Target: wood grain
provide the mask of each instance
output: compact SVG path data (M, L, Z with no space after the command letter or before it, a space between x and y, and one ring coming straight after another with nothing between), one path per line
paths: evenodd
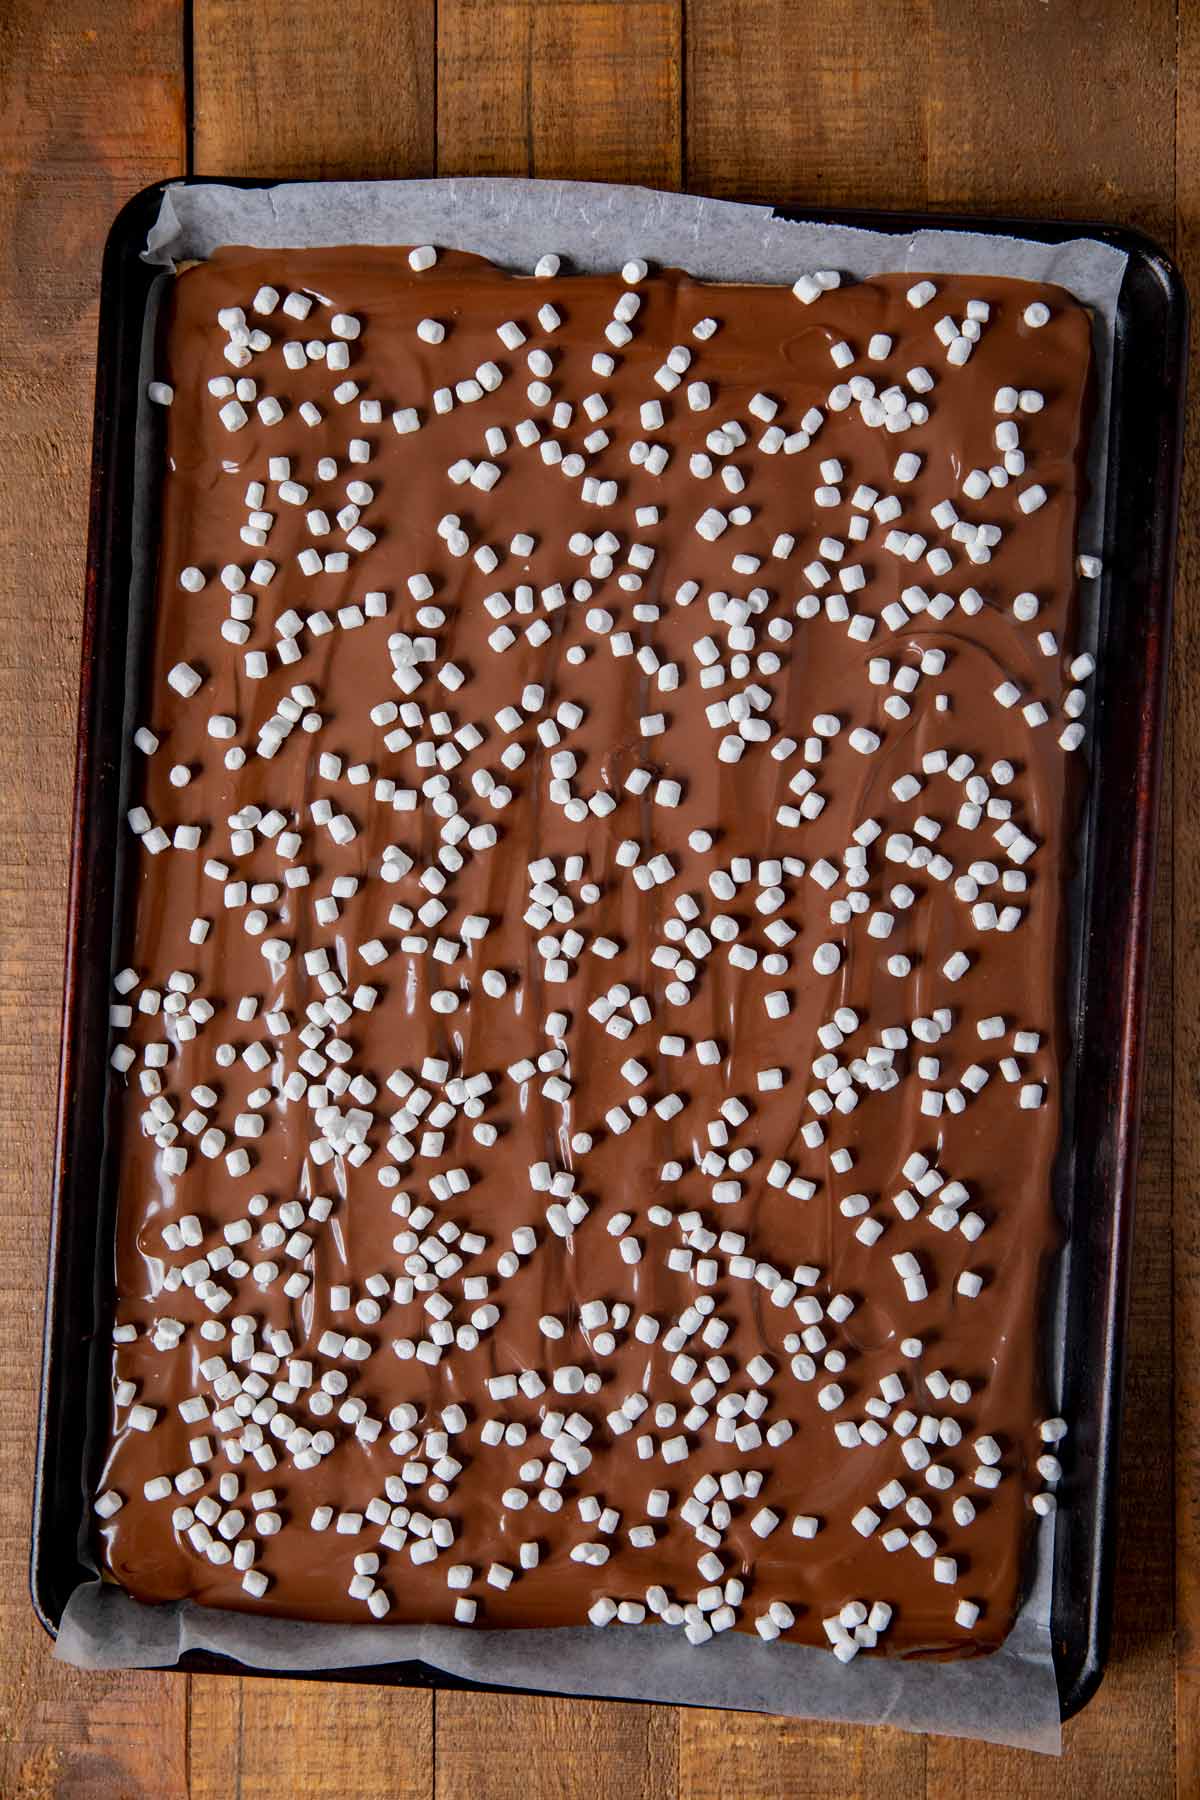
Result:
M1169 241L1172 231L1172 143L1175 101L1175 8L1173 0L1079 0L1068 16L1038 0L1016 0L971 8L969 20L957 0L932 0L927 87L929 200L937 206L1131 222Z
M193 1678L189 1728L190 1800L281 1800L292 1795L312 1796L314 1800L430 1800L433 1793L433 1713L429 1698L398 1690L306 1681L245 1681L219 1677Z
M885 1800L892 1795L910 1798L925 1792L925 1740L886 1728L867 1730L741 1713L691 1710L681 1712L679 1800L726 1800L727 1795L787 1796L789 1800Z
M620 1796L622 1800L665 1800L676 1793L674 1710L668 1708L498 1694L479 1695L449 1691L437 1696L436 1800L527 1800L527 1796Z
M8 337L0 372L0 720L5 750L0 767L0 918L0 1129L6 1149L0 1173L0 1355L5 1371L0 1407L4 1470L0 1496L0 1794L34 1800L46 1797L175 1796L184 1792L184 1683L150 1675L85 1676L51 1661L47 1642L29 1607L26 1569L43 1298L84 562L98 274L105 232L124 199L154 178L183 170L185 153L181 21L170 0L112 0L103 17L75 0L48 7L35 0L9 0L0 10L0 303Z
M680 54L682 0L602 0L586 4L549 4L544 0L441 0L438 10L438 169L441 174L507 175L604 180L677 188L680 181L681 107Z
M1196 1003L1200 990L1200 945L1195 924L1200 911L1200 695L1200 340L1194 323L1182 509L1172 688L1175 730L1174 795L1176 1014L1171 1060L1175 1081L1174 1178L1174 1244L1175 1456L1176 1794L1182 1800L1200 1790L1200 1214L1196 1200L1200 1161L1200 1027ZM1179 60L1180 104L1177 115L1176 188L1177 257L1194 298L1200 277L1200 22L1194 10L1180 13Z
M413 176L433 173L435 133L434 60L434 0L278 0L193 0L193 169L197 174L304 178Z
M928 0L858 6L830 0L689 0L687 15L686 185L694 191L770 204L790 197L824 206L917 206L926 199L926 91L922 79L930 27Z

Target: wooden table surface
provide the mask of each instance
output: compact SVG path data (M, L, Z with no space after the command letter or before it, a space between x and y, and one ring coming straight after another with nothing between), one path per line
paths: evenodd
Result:
M99 262L107 226L125 198L151 180L184 172L272 176L485 174L596 177L761 201L946 208L1101 219L1140 226L1174 251L1190 281L1200 280L1200 6L1172 0L381 0L0 0L0 849L0 1117L4 1139L0 1241L0 1559L0 1795L6 1800L252 1800L299 1795L499 1800L520 1795L758 1800L758 1796L1195 1796L1200 1790L1200 1106L1200 466L1192 406L1155 940L1155 974L1133 1288L1115 1630L1109 1673L1097 1699L1067 1730L1064 1762L955 1741L709 1711L152 1674L85 1676L54 1662L27 1603L26 1564L55 1084Z

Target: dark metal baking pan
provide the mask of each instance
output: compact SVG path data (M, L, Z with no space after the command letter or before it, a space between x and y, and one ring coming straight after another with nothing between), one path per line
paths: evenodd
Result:
M1072 1427L1072 1456L1061 1494L1052 1578L1051 1629L1062 1716L1067 1719L1091 1698L1103 1674L1111 1624L1120 1421L1156 831L1186 365L1187 301L1178 272L1159 247L1135 232L1091 224L780 208L780 217L823 220L903 235L922 228L985 231L1055 242L1085 234L1115 246L1128 257L1116 318L1089 812L1080 872L1081 918L1072 1006L1073 1094L1056 1174L1058 1205L1073 1228L1064 1266L1066 1337L1062 1408ZM111 1330L115 1181L105 1159L109 980L120 911L125 698L140 639L131 592L135 542L154 527L153 498L140 491L135 454L141 398L140 363L146 319L167 278L139 258L167 184L160 182L130 200L110 230L103 263L57 1129L53 1171L48 1288L32 1536L31 1589L35 1611L49 1633L56 1633L69 1594L96 1571L86 1563L86 1503L97 1453L98 1381ZM355 1671L322 1671L320 1677L413 1686L482 1687L413 1661ZM227 1659L193 1650L175 1667L261 1675Z

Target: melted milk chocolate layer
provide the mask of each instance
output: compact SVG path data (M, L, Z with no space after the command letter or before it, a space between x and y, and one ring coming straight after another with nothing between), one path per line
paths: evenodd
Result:
M898 275L800 300L785 288L707 287L682 276L513 278L458 253L416 273L401 250L300 252L225 251L177 280L160 354L171 384L157 605L142 717L160 741L133 784L155 831L199 826L199 848L140 846L126 954L139 979L118 1015L120 1175L111 1446L100 1487L124 1501L99 1527L108 1571L132 1593L318 1620L450 1621L465 1595L483 1626L577 1624L617 1603L748 1630L777 1601L787 1638L827 1644L823 1622L854 1601L891 1608L881 1651L971 1655L1000 1643L1018 1606L1041 1443L1041 1285L1056 1236L1049 1179L1060 1128L1065 907L1080 759L1059 745L1069 717L1090 322L1062 290L943 276L920 309ZM241 429L226 429L217 378L254 381ZM251 308L262 285L313 298L307 318ZM202 678L187 698L166 677L184 662ZM629 338L605 328L630 294ZM726 521L710 541L695 528L708 508Z

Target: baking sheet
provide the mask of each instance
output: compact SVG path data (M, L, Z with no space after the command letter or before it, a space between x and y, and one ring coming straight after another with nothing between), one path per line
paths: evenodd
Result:
M1028 1598L1002 1650L979 1661L941 1664L859 1656L847 1669L823 1651L730 1633L697 1650L673 1632L591 1628L494 1632L442 1626L315 1626L180 1604L157 1608L142 1606L110 1583L86 1582L68 1600L56 1648L58 1657L84 1667L168 1666L191 1647L233 1657L248 1667L308 1671L417 1659L456 1676L517 1687L763 1711L962 1735L1052 1752L1060 1749L1059 1702L1049 1631L1053 1523L1039 1527L1036 1575ZM554 249L569 270L612 270L633 254L709 279L792 283L803 271L830 266L857 278L884 271L963 272L1056 282L1093 310L1098 371L1097 414L1089 463L1091 497L1080 530L1081 547L1098 547L1103 517L1113 323L1126 257L1110 246L1084 238L1054 245L960 231L928 230L906 235L779 220L766 208L587 183L462 179L387 183L291 184L268 190L182 184L166 191L145 255L165 269L229 243L294 249L332 243L404 244L427 242L476 252L508 269L530 272L539 255ZM154 553L149 543L134 585L143 587ZM1062 1354L1062 1332L1052 1347L1051 1391ZM148 458L138 483L143 493L156 474Z

